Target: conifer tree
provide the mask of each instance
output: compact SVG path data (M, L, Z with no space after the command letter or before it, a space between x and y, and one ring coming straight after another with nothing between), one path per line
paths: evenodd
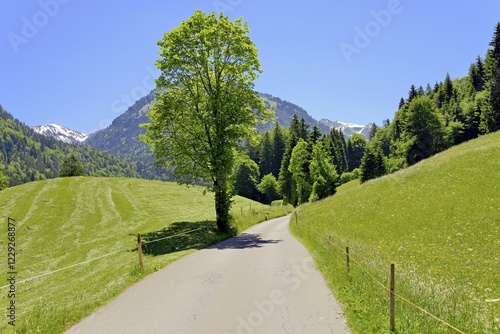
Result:
M286 145L286 139L285 134L281 126L277 122L273 132L273 158L272 169L271 171L275 178L278 178L285 149Z
M302 127L297 115L295 113L291 121L289 129L289 136L288 141L286 145L282 160L278 179L279 191L282 196L285 203L295 205L297 204L297 198L295 180L293 179L291 171L289 169L290 164L290 160L292 156L292 152L301 137Z
M334 127L326 138L326 146L329 150L332 157L332 160L337 169L337 173L340 175L344 172L348 170L348 166L346 154L346 145L344 137L341 131L337 130Z
M348 162L348 171L350 172L356 168L360 167L361 161L366 149L367 143L365 138L362 134L354 133L347 142L346 154Z
M375 136L377 129L378 131L378 125L377 127L376 123L371 123L369 130L368 140L374 139L372 138Z
M81 176L85 175L83 167L80 162L76 157L76 156L72 154L63 163L60 169L60 177L64 177Z
M362 184L367 181L384 175L387 173L387 169L383 155L379 150L369 147L366 150L361 163L360 170L361 174L360 179Z
M405 104L405 101L403 97L402 96L398 105L398 110L402 108Z
M493 38L490 44L490 48L488 51L486 63L487 63L487 79L486 88L489 95L490 104L489 107L482 110L481 121L481 129L484 133L488 133L500 130L500 22L498 22L496 26Z
M308 140L309 132L309 124L307 124L304 118L305 117L301 117L300 124L300 137L298 138L302 138L305 142L306 141Z
M478 56L475 63L471 64L469 68L469 72L468 76L469 80L475 91L475 92L479 92L483 90L485 82L485 74L484 65L481 57L479 56Z
M262 140L260 144L259 155L259 163L260 175L266 175L272 172L273 166L273 154L274 156L272 140L269 130L263 134Z
M309 134L307 140L309 144L311 146L311 150L312 152L312 148L320 138L321 138L322 134L318 126L316 125L317 124L313 125L312 131Z
M408 97L407 101L408 103L412 101L414 98L418 96L417 90L415 86L412 84L408 93Z

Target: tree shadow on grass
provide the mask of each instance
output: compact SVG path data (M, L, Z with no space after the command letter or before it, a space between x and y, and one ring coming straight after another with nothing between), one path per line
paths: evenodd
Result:
M144 254L156 256L192 249L201 249L213 244L228 237L229 235L217 233L215 229L216 225L214 221L201 221L199 222L176 222L163 229L141 235L142 246L142 250Z
M253 234L243 233L241 234L229 239L208 247L210 249L239 249L256 248L260 248L266 245L271 244L276 244L283 241L281 240L265 240L258 234Z
M262 247L268 244L276 244L283 240L265 240L258 234L253 234L243 233L233 237L230 234L217 232L216 221L201 221L199 222L176 222L160 230L143 234L141 236L143 254L155 256L168 254L185 250L206 248L213 249L235 249L258 248Z

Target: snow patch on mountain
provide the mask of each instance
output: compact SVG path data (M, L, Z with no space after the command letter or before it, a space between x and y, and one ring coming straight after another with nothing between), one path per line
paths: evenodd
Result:
M334 128L338 130L341 130L346 138L351 137L354 133L358 133L364 135L368 140L369 136L369 131L372 123L365 125L361 125L353 123L349 123L338 121L331 121L327 119L323 118L318 122L324 125L331 129Z
M82 144L88 137L88 135L56 124L50 124L46 125L33 126L32 129L36 132L43 135L51 137L63 142L73 144Z

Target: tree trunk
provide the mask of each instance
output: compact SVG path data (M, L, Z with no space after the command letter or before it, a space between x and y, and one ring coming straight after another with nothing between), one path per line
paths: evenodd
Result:
M229 212L231 204L231 200L227 190L225 186L225 182L221 182L218 180L214 182L215 200L216 221L217 227L220 232L225 233L230 232L230 219Z

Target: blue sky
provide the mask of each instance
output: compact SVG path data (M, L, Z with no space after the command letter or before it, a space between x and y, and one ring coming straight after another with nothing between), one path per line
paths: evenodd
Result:
M478 55L484 56L492 38L494 26L500 19L500 2L496 0L457 1L395 0L351 1L346 0L276 1L252 0L100 0L50 0L14 1L0 0L0 104L9 112L28 125L55 123L86 133L105 127L135 101L154 87L154 79L158 74L154 65L158 51L157 40L198 9L205 12L222 11L233 18L241 16L249 23L252 39L258 48L263 73L256 83L256 89L299 105L317 119L325 118L363 124L374 121L381 125L382 119L393 119L400 97L406 97L411 84L420 85L442 81L448 72L453 78L467 75L469 66Z

